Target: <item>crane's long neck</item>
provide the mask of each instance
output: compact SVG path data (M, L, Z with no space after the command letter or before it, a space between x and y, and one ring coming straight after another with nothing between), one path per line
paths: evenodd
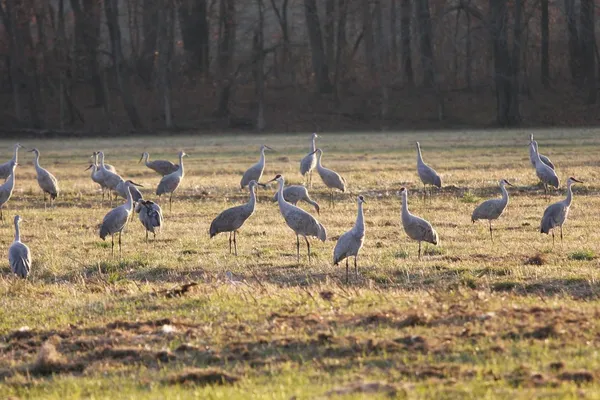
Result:
M249 186L250 192L250 198L248 204L248 205L252 211L255 209L256 202L256 198L255 187L256 186L253 185Z
M502 194L502 199L505 204L507 204L509 199L508 192L505 186L505 184L501 184L500 186Z
M131 192L130 184L128 183L126 183L127 202L125 204L129 214L130 213L131 213L133 209L133 200Z
M16 167L17 166L13 166L12 172L7 181L9 187L14 188L15 177Z
M261 152L260 156L259 163L260 164L264 166L265 162L265 147L261 148Z
M287 204L287 203L284 198L283 191L284 187L284 183L283 180L278 181L279 184L278 189L278 194L277 199L280 210L281 211L284 209Z
M316 138L313 136L311 140L311 152L314 152L316 149Z
M531 146L532 150L533 148L534 154L535 154L534 159L536 163L539 162L541 163L541 158L540 160L537 144L535 141L532 141Z
M410 215L410 213L408 209L407 198L407 194L405 190L402 194L402 216L403 218L409 215Z
M144 160L145 165L147 166L149 162L149 155L147 152L143 154Z
M417 146L417 162L419 163L423 163L422 155L420 146Z
M183 156L184 158L183 154L180 154L179 157L179 168L180 176L183 177L184 175L184 171Z
M358 210L357 217L355 225L355 229L358 233L362 235L363 234L365 230L364 221L363 204L362 202L358 202Z
M100 164L101 169L106 169L104 162L104 155L103 153L99 153L98 156Z
M321 152L317 152L316 155L316 164L318 169L323 168L321 162L322 153Z
M15 241L19 242L20 240L20 231L19 224L16 220L15 223Z
M567 186L567 196L565 200L565 203L568 208L571 205L573 193L572 192L572 183L570 180Z
M318 207L318 203L311 199L307 193L304 199L307 203L312 205L314 207Z
M35 152L34 155L34 165L36 169L36 170L40 168L39 159L39 153Z
M13 160L16 164L18 161L18 154L19 146L15 146Z

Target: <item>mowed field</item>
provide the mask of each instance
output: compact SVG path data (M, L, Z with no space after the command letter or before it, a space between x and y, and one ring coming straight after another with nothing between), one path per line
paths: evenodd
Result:
M272 199L276 186L260 189L256 212L239 231L237 257L229 254L227 233L208 239L211 220L224 209L248 201L248 191L238 189L242 173L258 160L261 143L276 149L268 154L263 182L281 173L288 183L302 183L298 162L308 151L311 133L264 136L241 135L95 140L22 140L23 145L41 150L40 163L58 178L62 191L55 208L45 209L29 153L21 151L15 189L0 225L0 336L0 398L222 398L289 399L382 397L417 398L600 398L600 259L600 130L534 131L540 150L556 164L562 187L546 198L528 159L529 131L511 131L325 134L316 143L324 150L323 165L340 173L348 182L349 191L336 194L335 208L328 206L328 191L315 173L311 196L322 205L319 220L329 232L325 243L312 239L312 263L308 263L305 244L301 243L301 264L296 263L296 241ZM92 152L101 149L122 176L141 184L144 196L152 201L160 176L137 162L144 149L154 159L175 159L181 148L190 155L184 161L186 174L170 212L163 198L164 231L147 245L143 228L136 216L123 233L123 256L111 257L110 243L98 238L98 227L110 207L100 203L100 190L85 170ZM365 195L366 240L359 257L359 275L345 284L345 266L331 265L336 238L355 224L357 194ZM424 245L424 259L417 259L418 244L408 239L401 226L399 190L403 186L409 190L409 210L431 222L441 238L440 246ZM569 175L586 182L574 186L574 199L563 242L539 233L539 224L545 207L564 198ZM508 211L495 223L495 242L490 242L487 222L470 223L471 212L481 200L499 196L498 179L511 181ZM10 273L6 251L14 239L13 216L22 215L21 240L30 246L34 262L30 279L20 280ZM425 161L441 174L444 188L425 201L416 170L415 140L420 140ZM2 161L11 159L13 142L1 141ZM300 202L301 207L314 214L312 207Z

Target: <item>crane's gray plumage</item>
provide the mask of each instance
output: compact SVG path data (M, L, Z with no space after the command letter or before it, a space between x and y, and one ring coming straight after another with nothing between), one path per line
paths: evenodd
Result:
M330 169L323 167L321 161L322 156L323 152L321 148L317 148L314 153L316 154L317 159L317 163L316 167L317 171L323 182L330 190L330 203L334 205L333 193L333 189L337 189L342 192L346 192L346 182L344 178L336 172Z
M502 214L508 205L509 199L508 193L505 186L506 185L513 186L507 180L503 179L498 182L502 193L502 198L498 199L493 199L487 200L476 207L472 214L472 222L482 219L485 219L489 221L489 227L491 239L493 242L492 225L492 220L498 219Z
M17 143L14 147L14 154L12 159L5 163L1 164L0 165L0 179L7 179L11 174L13 170L13 164L18 166L18 151L20 148L24 148L21 144Z
M247 203L227 209L220 213L211 223L209 231L210 239L221 232L229 232L229 249L231 255L232 245L232 241L234 246L235 254L237 257L237 246L236 235L237 231L254 212L256 203L256 195L255 191L257 186L257 181L251 180L248 185L250 193L250 198Z
M247 186L248 186L249 182L253 180L259 183L261 178L265 167L265 149L272 150L269 146L262 144L260 150L260 158L258 162L250 167L243 175L240 182L240 186L242 189Z
M178 170L179 166L167 160L159 160L149 161L149 153L145 151L139 161L140 163L143 159L145 164L148 168L153 170L162 176L168 175Z
M535 152L538 151L539 156L542 162L554 170L555 168L554 164L551 162L549 158L544 155L540 154L539 155L539 150L537 141L534 140L533 135L532 133L530 136L530 144L533 143L535 147L536 148L529 147L529 149L530 161L533 167L535 167Z
M416 142L417 154L417 169L418 175L423 184L425 190L426 185L431 185L436 187L441 188L442 183L441 178L433 168L424 163L419 142Z
M40 153L38 149L35 148L29 151L34 153L34 165L36 170L38 183L43 192L44 198L44 203L46 203L46 193L50 195L51 205L54 199L56 199L59 193L59 187L57 179L48 171L40 166L39 161Z
M128 181L123 181L118 184L115 190L122 198L127 198L127 187L131 193L134 202L138 202L143 199L143 195L141 193L136 187L143 187L143 186L130 180L126 180Z
M127 189L127 199L126 203L113 209L106 214L103 220L100 228L99 235L102 240L105 240L106 236L111 235L112 253L114 256L114 235L119 232L119 253L121 253L121 238L122 232L126 225L133 210L133 200L129 189Z
M299 235L303 236L306 241L309 261L311 260L310 249L309 236L316 237L325 243L327 236L326 230L323 225L318 222L314 217L305 211L285 201L283 193L284 183L284 176L278 175L269 182L277 181L279 185L278 190L278 197L277 199L280 211L285 220L287 225L294 231L297 237L297 259L299 263Z
M3 220L3 209L5 205L11 197L14 189L15 181L15 176L17 163L13 163L12 172L9 176L7 180L0 186L0 220Z
M102 192L102 202L103 202L105 194L108 188L107 187L104 183L104 181L101 173L98 166L94 160L94 164L90 164L88 168L86 168L86 171L90 169L92 170L91 175L91 180L100 185ZM111 196L110 191L108 189L109 197Z
M140 221L144 227L146 231L146 243L148 240L148 234L149 232L153 234L155 240L157 231L161 230L164 223L162 214L162 210L158 204L152 201L142 199L136 204L135 211L138 215Z
M421 258L421 242L424 241L436 245L438 244L439 238L437 233L429 222L410 213L408 209L407 195L408 191L403 186L400 190L402 198L402 213L401 218L403 227L407 235L412 239L418 241L419 245L419 258Z
M104 154L101 150L97 154L99 158L99 164L100 178L108 189L116 191L116 187L123 181L122 177L117 174L113 172L109 171L104 163Z
M559 185L559 179L557 175L554 170L547 165L542 162L537 151L537 149L534 142L530 143L530 148L533 148L535 156L535 167L537 176L544 186L545 193L547 193L548 185L553 186L558 189Z
M179 168L174 172L170 174L163 177L159 183L157 187L156 193L159 197L164 194L168 193L170 194L169 203L169 208L171 212L172 206L172 200L173 194L179 186L183 179L185 175L183 160L183 157L187 155L184 151L179 151Z
M105 163L104 165L107 170L116 174L117 174L116 168L110 164ZM98 168L99 170L98 153L99 152L94 152L92 156L90 157L94 159L94 163Z
M30 272L32 263L30 250L27 245L23 244L20 239L20 227L21 217L17 214L14 218L15 232L15 239L9 248L8 251L9 264L12 272L22 278L26 278Z
M285 187L283 192L284 200L289 203L296 205L301 200L306 202L314 207L318 214L320 214L320 208L317 202L316 202L310 198L308 191L306 187L301 185L291 185ZM276 192L271 200L276 203L278 196L278 192Z
M316 169L316 162L317 162L315 153L316 147L316 139L318 136L316 132L312 134L310 152L304 157L302 159L300 163L300 173L304 178L308 173L308 181L311 188L312 188L312 172L315 167Z
M567 181L567 195L565 200L557 202L547 207L543 215L540 226L540 232L546 234L552 232L553 242L554 245L554 228L558 226L560 230L561 243L563 238L562 226L566 222L571 204L573 195L571 186L575 183L581 183L583 182L573 177L569 177Z
M348 258L354 256L355 275L358 276L357 258L358 254L364 243L365 230L363 209L363 205L365 202L363 196L358 196L357 200L358 206L358 213L354 227L340 236L334 249L333 258L333 264L338 265L340 261L346 259L346 283L349 279L349 273Z

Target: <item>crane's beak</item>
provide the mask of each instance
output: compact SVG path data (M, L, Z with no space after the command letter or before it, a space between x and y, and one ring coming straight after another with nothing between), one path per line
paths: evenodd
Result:
M33 149L29 150L26 151L30 152L34 152L35 150L36 149Z
M138 162L138 163L142 163L141 162L144 157L143 153Z
M272 151L276 151L270 147L266 145L265 144L265 148Z
M515 186L509 182L510 181L505 180L505 183L510 186Z
M316 150L314 151L307 155L312 155L316 153L318 151Z
M264 188L267 188L267 184L262 183L258 182L256 182L256 184ZM270 180L269 182L271 182Z
M571 177L572 180L579 183L584 183L584 182L575 178Z
M143 187L143 185L136 183L132 181L130 181L131 184L138 187Z
M266 184L276 181L277 178L274 178L272 179L267 182L266 183ZM266 185L265 186L266 188Z
M91 164L84 170L86 171L92 168L94 166Z

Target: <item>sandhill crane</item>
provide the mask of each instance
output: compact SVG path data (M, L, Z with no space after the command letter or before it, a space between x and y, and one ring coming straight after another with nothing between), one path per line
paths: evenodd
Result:
M170 174L178 170L179 166L167 160L159 160L149 161L149 152L144 152L141 157L139 161L140 163L143 159L146 166L147 167L153 170L162 176Z
M364 217L363 210L363 204L366 203L362 195L357 196L358 212L354 227L340 236L334 249L333 258L333 264L338 265L340 261L346 259L346 282L349 282L349 273L348 258L354 256L355 275L358 276L357 259L358 254L363 245L365 233Z
M423 184L424 190L424 197L426 190L426 185L431 185L441 189L442 182L440 177L434 169L424 163L422 156L420 144L419 142L416 142L417 154L417 169L418 175Z
M538 177L543 184L545 194L549 193L548 192L548 185L554 186L555 188L559 188L559 179L554 170L547 165L542 162L540 158L534 143L530 143L530 148L533 148L535 156L535 163L536 173Z
M108 189L106 185L105 185L98 167L97 164L90 164L88 168L84 169L87 170L92 169L91 175L91 179L96 183L97 183L101 186L102 194L102 201L103 203L106 190ZM109 197L111 196L110 191L109 189L108 191Z
M32 263L30 250L27 245L23 244L20 239L20 223L23 219L17 214L14 218L15 232L15 239L8 250L8 255L10 267L13 273L22 278L26 278L30 272Z
M288 226L295 232L297 239L297 259L299 264L300 259L299 250L300 246L299 235L303 236L307 245L309 264L311 260L310 249L310 244L307 237L310 236L316 237L325 243L327 236L326 230L323 225L318 222L314 217L305 211L285 201L283 193L284 183L284 177L281 175L275 175L277 176L267 183L277 181L279 185L278 190L278 199L277 199L280 211Z
M210 239L220 233L225 232L229 232L229 252L231 255L232 245L232 241L234 248L235 254L237 257L237 246L236 235L237 231L254 212L255 211L256 197L255 189L258 185L256 181L251 180L248 185L250 192L250 198L247 203L227 209L220 213L211 223L209 231Z
M105 186L109 189L109 200L110 198L110 190L116 190L117 186L124 180L119 175L113 172L109 171L104 163L104 154L101 150L97 153L99 160L99 164L100 178L103 182Z
M439 241L438 235L429 222L419 217L415 216L408 211L407 196L408 192L406 188L402 187L400 191L402 198L402 214L401 216L403 227L407 235L412 239L418 241L419 247L418 257L421 258L421 242L423 241L437 245Z
M126 181L121 181L114 190L122 197L127 199L127 188L129 188L134 202L138 202L143 199L143 195L141 193L136 187L143 187L142 185L129 180Z
M320 208L317 202L311 199L309 195L306 187L301 185L291 185L285 187L283 192L284 200L289 203L296 205L300 200L304 201L313 206L318 214L320 214ZM276 203L278 196L278 192L276 192L271 200Z
M39 149L35 148L28 151L34 153L34 165L36 170L38 183L43 192L44 200L44 204L46 207L46 193L48 193L50 197L51 205L52 206L54 198L55 200L59 193L59 188L57 179L48 171L40 166L39 161L40 154Z
M7 179L11 174L13 170L13 164L18 166L18 150L25 147L18 143L14 145L14 154L12 159L5 163L1 164L0 165L0 179Z
M121 253L121 238L122 232L128 221L133 209L133 200L128 186L127 191L127 201L123 204L113 209L106 214L103 220L100 228L99 235L102 240L105 240L106 236L111 234L111 246L112 254L114 257L114 235L119 232L119 237L118 241L119 247L119 253Z
M491 240L493 241L492 226L492 221L499 218L507 207L509 201L509 197L505 185L514 186L506 180L503 179L498 182L502 193L502 199L491 199L485 201L475 208L472 214L472 223L480 219L487 219L489 222L489 228Z
M333 207L334 204L333 189L338 189L345 193L346 189L346 180L342 177L336 172L330 169L323 167L321 163L321 160L323 152L321 148L317 148L314 153L316 153L317 159L317 163L316 167L317 171L323 182L330 190L330 202Z
M146 242L148 242L148 232L153 233L155 240L156 236L156 232L162 229L163 221L162 210L158 204L148 200L141 199L138 203L135 208L135 212L138 213L140 221L145 228L146 232Z
M572 201L573 194L571 186L575 183L583 183L583 182L573 177L569 177L567 181L567 195L565 200L557 202L547 207L544 213L541 221L540 230L541 233L548 234L552 230L553 246L554 244L554 227L560 227L560 232L561 244L563 239L563 233L562 226L566 221Z
M316 158L315 154L316 146L316 138L319 137L316 132L312 134L310 152L304 157L302 159L300 163L300 172L302 176L306 178L307 173L308 175L308 182L310 187L312 188L312 172L316 165Z
M533 167L535 167L535 152L537 151L542 162L554 170L555 168L554 164L551 162L549 158L544 155L540 154L539 153L538 145L537 141L534 140L533 135L532 133L530 136L530 146L532 142L536 148L529 147L530 161Z
M247 186L251 180L259 182L264 170L265 164L265 149L274 150L268 146L263 144L260 149L260 158L258 162L245 171L242 178L240 182L241 189Z
M15 172L17 163L13 163L12 172L9 176L7 180L0 186L0 220L3 220L3 215L2 211L5 205L11 197L14 189L15 179Z
M180 184L185 174L184 171L183 157L187 155L184 151L179 151L179 166L178 170L170 174L163 177L160 182L157 188L156 193L159 197L163 194L168 193L170 194L169 201L169 209L171 212L172 206L172 200L173 194Z
M106 163L104 165L107 170L116 174L117 174L116 168L110 164ZM92 156L90 157L94 159L94 164L99 167L98 156L98 152L94 152Z

